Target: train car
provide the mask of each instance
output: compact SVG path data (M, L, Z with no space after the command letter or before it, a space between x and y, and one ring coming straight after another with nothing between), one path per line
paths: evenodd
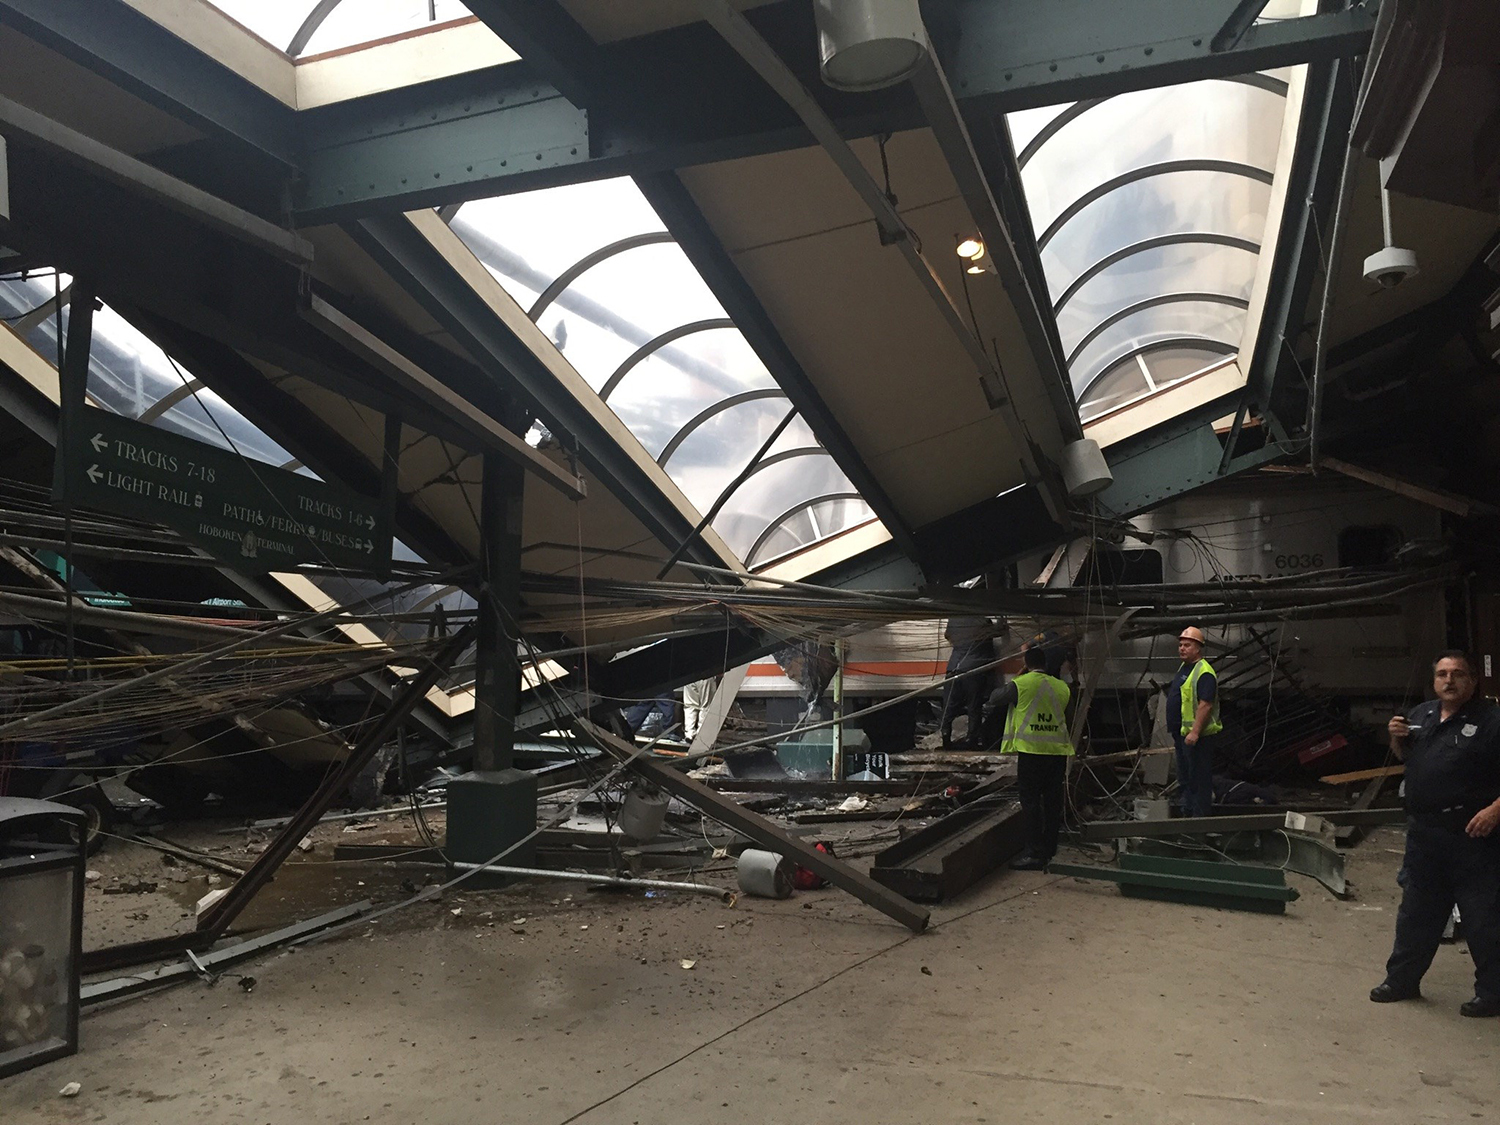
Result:
M1393 567L1406 555L1441 543L1441 514L1430 506L1343 477L1263 472L1251 478L1230 480L1135 517L1132 524L1150 539L1121 538L1118 542L1076 540L1061 551L1019 561L1019 585L1064 586L1190 584L1307 574L1347 567ZM1304 727L1309 745L1337 751L1344 743L1333 734L1382 728L1393 707L1410 705L1425 696L1431 655L1447 645L1444 590L1431 588L1402 595L1388 614L1353 609L1346 615L1208 628L1208 657L1225 665L1226 686L1264 703L1297 691L1318 705ZM938 698L950 645L943 639L944 621L902 623L859 634L845 641L845 695L851 706L926 688L925 698ZM1105 655L1091 716L1094 749L1140 744L1148 735L1146 716L1155 693L1172 679L1178 665L1174 631L1158 637L1115 643ZM801 686L768 657L751 665L739 698L779 726L802 705ZM1291 720L1275 737L1295 746L1299 729Z

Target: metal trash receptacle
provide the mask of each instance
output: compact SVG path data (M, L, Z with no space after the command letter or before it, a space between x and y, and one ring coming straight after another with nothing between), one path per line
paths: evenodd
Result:
M78 1046L81 937L84 878L83 812L67 805L28 798L0 797L0 1078L76 1053Z

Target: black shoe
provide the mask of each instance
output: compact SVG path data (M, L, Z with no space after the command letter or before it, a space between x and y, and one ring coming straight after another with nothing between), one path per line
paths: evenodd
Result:
M1419 987L1399 987L1387 981L1374 987L1369 994L1370 1001L1380 1003L1389 1003L1421 998ZM1500 1015L1500 1009L1495 1013Z
M1500 998L1482 998L1477 996L1459 1007L1460 1014L1466 1017L1481 1018L1495 1017L1500 1016Z
M1044 871L1049 860L1028 854L1024 854L1011 861L1009 865L1010 869L1020 871Z

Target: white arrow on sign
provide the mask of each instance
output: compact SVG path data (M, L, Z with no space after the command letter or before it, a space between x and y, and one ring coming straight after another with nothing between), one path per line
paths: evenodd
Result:
M373 552L374 544L369 540L365 540L363 544L365 552L368 554Z
M376 519L372 516L366 516L366 525L368 529L373 530L376 524Z
M92 464L86 472L91 482L97 485L99 481L104 475L99 469L98 464Z
M96 453L100 453L108 448L109 443L101 432L94 435L90 440L90 442Z

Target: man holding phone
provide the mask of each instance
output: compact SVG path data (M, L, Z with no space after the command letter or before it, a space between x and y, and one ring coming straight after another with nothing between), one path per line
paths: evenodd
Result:
M1474 663L1461 651L1440 653L1433 666L1435 699L1391 719L1388 726L1392 751L1404 760L1408 824L1402 901L1398 912L1394 948L1386 967L1386 979L1369 993L1374 1002L1392 1002L1420 997L1420 980L1433 960L1454 904L1458 905L1475 971L1475 996L1460 1007L1461 1014L1472 1017L1500 1017L1500 830L1500 705L1475 695L1477 680Z

